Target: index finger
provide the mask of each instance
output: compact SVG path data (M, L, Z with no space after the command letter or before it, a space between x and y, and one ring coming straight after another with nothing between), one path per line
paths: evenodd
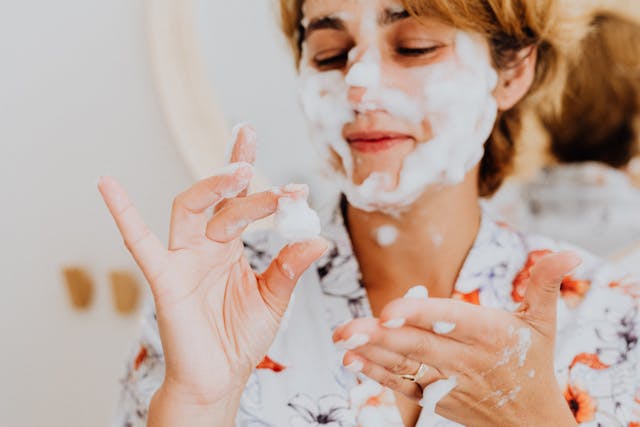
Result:
M240 163L253 165L256 159L257 141L257 136L255 130L250 126L242 123L235 126L232 131L232 140L231 151L228 156L228 163L231 164ZM214 209L215 212L221 211L227 204L228 200L222 200ZM250 187L248 186L234 197L246 197Z
M495 335L495 329L504 317L506 313L496 310L446 298L431 298L427 299L401 298L390 302L383 308L379 317L381 325L391 328L407 325L424 329L465 343L476 342L478 338Z
M256 159L257 143L257 136L255 131L251 126L244 124L239 124L232 130L232 137L233 143L229 163L245 162L250 164L254 163ZM243 197L247 195L248 189L246 189L237 196L239 197Z
M155 236L144 222L137 209L132 203L123 187L113 177L101 177L98 184L98 188L124 240L126 246L145 275L151 285L154 278L158 277L166 264L167 250L159 239Z

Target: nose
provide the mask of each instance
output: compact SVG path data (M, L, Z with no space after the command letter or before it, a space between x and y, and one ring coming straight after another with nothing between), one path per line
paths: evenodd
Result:
M365 94L367 90L367 88L358 86L350 86L348 90L348 101L353 105L357 105L362 103Z

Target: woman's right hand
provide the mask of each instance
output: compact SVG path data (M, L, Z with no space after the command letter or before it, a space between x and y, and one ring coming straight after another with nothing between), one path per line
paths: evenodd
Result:
M275 336L298 278L327 249L327 242L320 238L286 246L262 275L254 272L245 257L241 234L248 224L275 213L279 199L307 197L305 186L288 186L280 190L247 195L246 190L253 174L251 164L255 157L255 133L246 126L239 131L232 154L232 166L222 173L200 181L175 199L172 211L168 250L149 229L121 186L112 177L101 178L98 187L118 227L126 245L148 281L155 301L157 320L165 358L165 379L161 388L170 389L172 396L179 396L183 403L201 406L214 405L244 387L251 372L266 354ZM215 210L211 217L206 210L213 206Z

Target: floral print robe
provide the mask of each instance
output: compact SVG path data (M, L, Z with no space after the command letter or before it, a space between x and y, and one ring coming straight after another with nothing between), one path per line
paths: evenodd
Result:
M371 309L347 232L338 211L324 227L323 234L330 242L330 250L300 280L276 338L269 352L253 372L243 394L237 418L237 426L309 427L316 426L341 427L391 427L403 425L391 391L362 375L345 370L341 362L343 353L335 348L331 340L332 330L352 318L371 316ZM579 423L586 426L640 426L640 379L638 371L638 300L640 289L636 280L596 257L579 250L583 258L583 266L562 282L555 357L556 374L568 404ZM483 306L513 310L517 307L524 293L523 285L535 260L549 251L577 248L545 238L526 235L494 221L485 213L474 245L463 265L452 297ZM123 427L145 426L149 399L163 380L164 362L152 305L146 311L141 335L127 366L115 425ZM283 244L270 231L247 236L246 251L252 265L259 272L265 268ZM460 425L443 418L422 413L417 427Z

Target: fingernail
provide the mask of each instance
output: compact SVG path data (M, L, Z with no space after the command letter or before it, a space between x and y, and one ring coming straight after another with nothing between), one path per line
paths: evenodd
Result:
M335 345L338 348L344 350L353 350L369 342L370 338L368 334L353 334L349 339L336 342Z
M407 319L402 318L398 318L396 319L392 319L385 322L381 325L387 328L393 329L402 327L405 323Z
M359 360L355 360L345 366L346 369L354 373L358 373L362 371L363 367L363 363Z
M456 326L456 324L451 322L439 321L438 321L433 324L433 330L435 333L443 335L443 334L447 334L454 330Z
M571 263L573 265L572 270L574 270L579 267L582 263L582 257L577 253L573 252L569 252L567 256Z
M241 161L237 162L231 163L222 168L220 172L220 175L230 176L235 174L236 172L241 171L245 173L249 172L249 171L253 172L253 166L247 162Z
M413 287L407 291L403 298L427 299L429 298L429 295L428 290L425 286L419 285Z
M99 186L101 182L104 177L103 176L99 176L95 182L96 187L100 187Z
M309 193L309 189L308 185L304 184L295 184L291 183L282 187L281 190L282 192L290 194L299 194L303 196L305 198L307 198Z

